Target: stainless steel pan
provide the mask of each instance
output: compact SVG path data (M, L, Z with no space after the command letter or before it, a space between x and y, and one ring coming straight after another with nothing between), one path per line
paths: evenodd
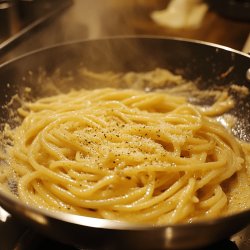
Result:
M210 88L232 84L244 85L248 87L249 83L247 72L250 67L250 57L242 53L220 46L199 42L179 39L154 37L119 37L108 39L92 40L60 45L34 52L6 63L0 67L0 123L11 121L4 106L15 93L21 93L25 87L30 86L35 97L46 95L41 84L41 79L36 77L39 68L43 68L50 74L61 68L61 77L74 78L66 84L59 83L57 87L64 90L84 87L77 82L78 67L83 66L94 71L111 70L115 72L138 71L145 71L160 67L166 68L182 75L187 79L196 81L200 88ZM59 241L79 247L91 247L107 249L114 247L121 249L132 249L190 248L204 246L226 238L239 231L250 223L250 210L245 211L228 217L190 224L183 224L152 227L135 225L100 219L90 218L48 211L30 207L10 196L0 192L0 205L12 214L35 229ZM250 99L249 95L246 99L238 100L236 106L231 112L239 118L233 133L243 140L250 141L250 110L248 106Z

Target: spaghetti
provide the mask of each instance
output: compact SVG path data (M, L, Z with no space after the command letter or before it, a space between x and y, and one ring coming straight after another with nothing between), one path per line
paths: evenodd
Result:
M244 168L244 156L241 145L227 130L214 119L209 117L232 107L232 100L227 99L227 105L214 105L207 110L188 103L186 98L169 94L165 91L151 92L129 89L102 88L93 90L81 90L40 99L32 103L28 103L19 111L25 118L20 126L13 129L13 145L8 150L8 161L13 171L12 176L18 184L17 195L25 203L43 208L88 216L140 223L167 224L219 216L226 209L230 201L223 186L225 182Z

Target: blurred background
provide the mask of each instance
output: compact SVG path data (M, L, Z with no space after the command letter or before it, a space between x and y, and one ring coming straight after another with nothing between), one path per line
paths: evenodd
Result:
M195 39L211 42L227 46L239 50L250 51L250 46L248 45L250 29L250 0L132 0L24 0L0 0L0 63L29 51L59 43L85 39L93 39L101 37L123 35L149 35L172 36Z

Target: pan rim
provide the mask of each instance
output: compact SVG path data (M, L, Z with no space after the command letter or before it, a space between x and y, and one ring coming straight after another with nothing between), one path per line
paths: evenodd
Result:
M244 218L250 215L250 208L234 214L216 218L214 219L202 220L195 222L189 223L167 224L154 226L146 224L137 224L117 221L98 218L95 218L78 215L71 214L60 212L49 211L45 209L37 208L26 204L22 202L16 198L9 195L0 190L0 198L3 202L1 203L8 203L18 207L19 210L23 209L35 214L39 214L46 217L74 224L81 226L96 228L110 229L117 230L127 230L131 231L136 230L142 231L153 230L160 230L165 228L170 227L178 229L183 229L191 227L201 227L214 226L221 223L227 223L228 220L235 220L238 218L243 217ZM163 36L147 35L120 35L118 36L109 36L100 38L76 40L68 42L63 43L59 43L49 46L37 49L18 56L1 64L0 65L0 69L8 65L9 64L22 59L29 56L45 51L65 46L75 45L88 42L97 41L119 40L126 39L135 39L148 40L152 39L157 40L163 40L180 41L190 43L198 44L210 47L217 49L224 50L243 56L250 59L250 55L226 46L204 41L199 40L176 37ZM8 208L8 205L3 206Z

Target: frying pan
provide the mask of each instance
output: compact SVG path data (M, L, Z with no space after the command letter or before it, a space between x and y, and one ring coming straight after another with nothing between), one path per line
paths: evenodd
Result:
M60 90L66 91L72 88L91 87L77 81L78 67L84 67L97 72L110 71L117 72L153 70L157 67L165 68L182 75L186 79L195 81L200 89L204 89L221 87L231 84L235 84L248 87L249 81L246 74L250 67L250 57L240 52L220 46L197 41L186 40L175 38L151 37L140 36L142 37L119 37L82 41L60 45L36 51L13 60L4 64L0 67L0 123L11 122L6 109L4 105L9 102L12 96L17 93L22 95L24 87L31 86L33 97L48 95L43 91L46 81L42 83L41 78L37 77L40 68L44 69L48 75L52 75L60 68L60 77L72 79L64 85L62 81L54 82ZM188 224L157 226L151 227L101 219L91 218L57 212L51 212L29 206L0 191L0 205L17 218L27 223L31 227L61 242L79 247L108 249L117 247L119 249L131 249L192 248L208 245L228 237L242 229L250 223L250 210L222 218ZM231 112L238 117L238 121L233 131L241 140L250 141L250 112L248 106L250 96L243 99L236 99L236 106Z

